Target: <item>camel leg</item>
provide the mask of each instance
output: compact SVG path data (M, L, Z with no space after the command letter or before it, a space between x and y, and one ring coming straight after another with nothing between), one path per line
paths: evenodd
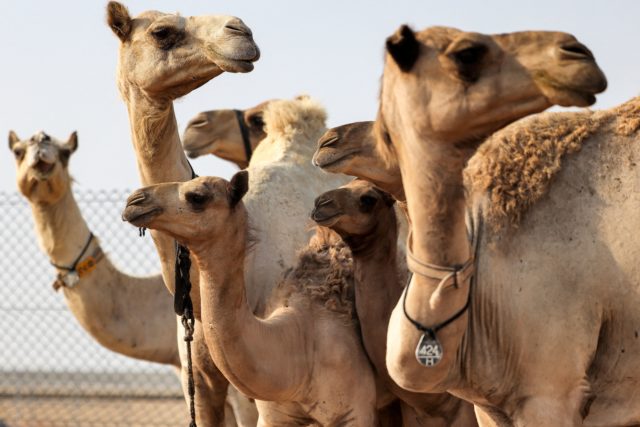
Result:
M225 407L227 390L229 383L212 361L203 336L201 322L196 319L194 336L191 346L193 371L196 394L195 399L196 419L198 427L227 427L236 425L235 420L230 424L225 424ZM183 339L184 335L184 330L178 317L178 337L179 349L182 366L182 385L185 398L189 406L188 387L188 379L186 345Z
M253 400L248 398L237 390L232 384L227 391L227 402L231 405L237 423L239 427L253 427L257 425L258 419L258 412L255 404Z

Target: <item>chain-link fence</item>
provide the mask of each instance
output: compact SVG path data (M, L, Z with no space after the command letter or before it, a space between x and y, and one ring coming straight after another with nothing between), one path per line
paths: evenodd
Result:
M38 246L29 205L18 193L0 193L0 427L58 427L171 426L186 425L187 413L176 372L172 367L135 360L109 351L99 345L81 328L66 306L62 292L55 293L51 286L56 272ZM145 275L159 273L160 265L150 236L139 238L137 230L121 221L120 216L129 190L91 191L75 191L76 199L90 228L99 239L106 254L117 267L128 274Z

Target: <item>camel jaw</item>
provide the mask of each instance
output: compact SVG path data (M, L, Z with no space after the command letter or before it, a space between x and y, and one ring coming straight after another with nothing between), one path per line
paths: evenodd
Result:
M341 215L342 217L342 211L324 212L321 210L323 209L315 208L310 215L312 220L318 224L325 227L330 227L334 225L338 220Z
M339 154L336 158L335 153L331 153L323 155L321 147L313 157L312 161L314 165L323 169L331 171L337 166L351 159L357 155L361 151L358 149L353 149L346 152Z
M152 220L162 213L163 209L159 207L147 207L132 205L128 205L125 209L122 214L122 220L130 223L135 226L140 227L148 227Z

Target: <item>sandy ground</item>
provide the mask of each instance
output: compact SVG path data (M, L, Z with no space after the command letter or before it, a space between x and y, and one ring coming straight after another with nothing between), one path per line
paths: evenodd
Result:
M64 398L59 397L15 398L0 397L0 427L121 427L184 426L188 425L188 417L185 401L181 398L80 398L76 397Z

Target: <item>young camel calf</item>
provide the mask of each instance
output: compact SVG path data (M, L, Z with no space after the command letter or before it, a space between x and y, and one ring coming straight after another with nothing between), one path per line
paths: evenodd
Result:
M395 201L390 195L364 180L355 180L344 186L324 193L318 197L311 215L314 221L337 232L352 251L354 265L356 310L360 324L364 347L379 379L389 391L402 400L403 426L471 426L476 424L473 406L447 393L431 394L414 393L401 388L390 378L385 363L387 329L391 313L402 292L406 276L406 269L398 267L397 259L398 221L394 207Z
M248 172L240 171L229 182L221 178L203 177L182 183L166 183L143 188L129 196L122 218L135 225L165 232L189 248L200 273L204 335L214 361L228 380L242 392L256 399L260 415L258 426L292 425L353 426L377 426L375 383L371 367L362 348L352 307L352 268L348 248L325 231L317 234L299 256L298 262L275 291L272 306L278 306L264 319L256 318L247 302L244 274L244 258L251 243L247 211L241 200L248 188Z

